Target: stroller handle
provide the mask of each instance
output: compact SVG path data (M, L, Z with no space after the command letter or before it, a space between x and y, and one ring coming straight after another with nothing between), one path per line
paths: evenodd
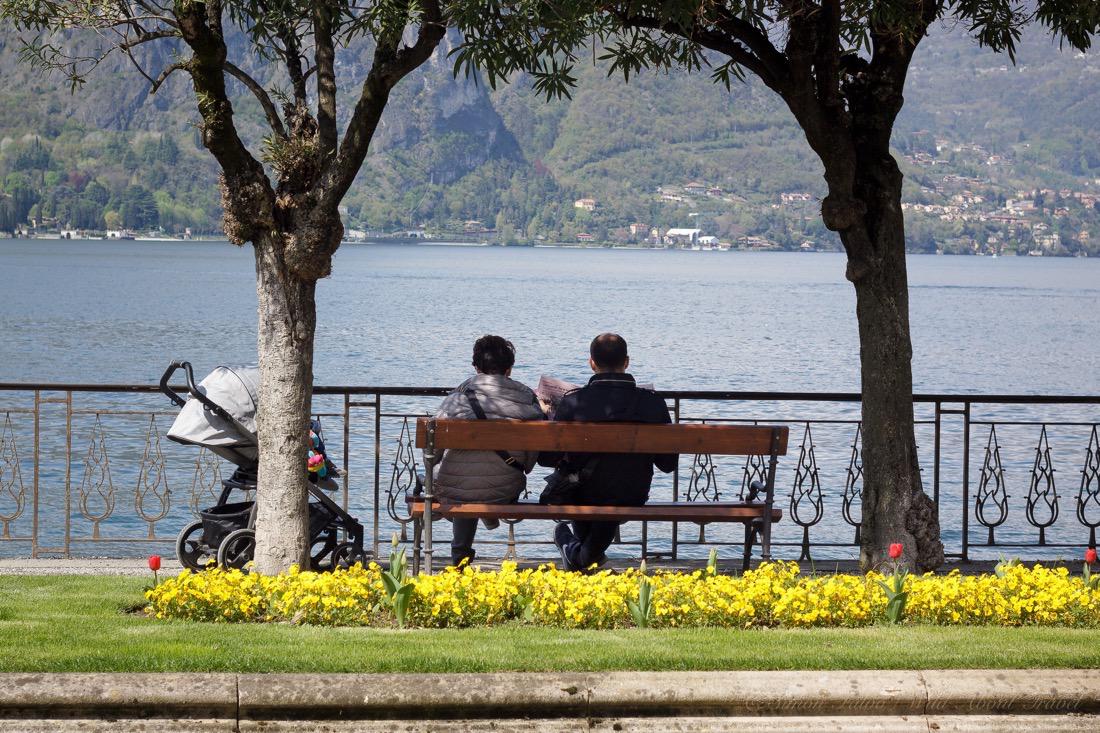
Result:
M199 390L194 381L192 365L186 361L172 361L162 376L159 385L160 390L178 407L183 407L187 400L172 388L168 383L176 371L182 369L186 375L187 390L190 396L200 402L206 408L225 420L235 423L236 421L220 406L208 398L204 393Z

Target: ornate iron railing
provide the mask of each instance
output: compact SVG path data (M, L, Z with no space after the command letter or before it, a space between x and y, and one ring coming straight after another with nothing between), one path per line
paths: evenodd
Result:
M179 445L163 439L176 410L150 385L0 384L0 556L134 555L171 543L180 527L215 500L232 467L208 451ZM1100 396L916 395L916 428L925 486L937 504L948 555L969 560L1014 553L1034 557L1075 556L1081 546L1095 546L1100 514ZM791 450L781 463L776 498L786 512L773 541L777 556L819 561L854 557L859 541L863 479L859 394L662 391L677 422L785 423L792 427ZM338 500L368 527L368 544L376 551L395 532L407 540L409 520L404 498L422 464L413 444L413 418L433 411L447 388L317 387L313 406L343 471ZM682 457L676 473L656 476L651 496L682 501L715 501L744 496L765 468L761 456L737 459L699 455ZM620 541L647 556L702 557L702 545L740 544L729 527L638 523L623 526ZM503 537L482 532L477 544L498 546L501 556L550 557L550 529L537 523L508 522ZM535 495L542 483L535 475L528 484Z

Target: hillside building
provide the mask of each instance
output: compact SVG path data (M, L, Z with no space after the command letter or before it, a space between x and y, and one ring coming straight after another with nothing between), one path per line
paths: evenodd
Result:
M681 228L669 228L664 235L664 243L671 245L693 245L698 243L698 239L701 233L701 229Z

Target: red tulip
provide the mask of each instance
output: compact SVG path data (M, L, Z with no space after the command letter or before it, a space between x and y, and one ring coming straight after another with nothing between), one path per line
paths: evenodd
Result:
M894 543L889 546L888 553L890 558L895 560L901 557L903 553L903 545L900 543Z
M1085 553L1085 561L1090 564L1097 563L1097 552L1095 548L1088 548Z
M157 572L161 568L161 564L162 558L158 555L152 555L148 557L148 566L152 572Z

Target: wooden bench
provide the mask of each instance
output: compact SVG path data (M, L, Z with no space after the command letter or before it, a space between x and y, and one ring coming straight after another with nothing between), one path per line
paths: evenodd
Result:
M753 543L759 537L762 559L770 559L771 524L781 519L782 512L773 506L777 458L787 452L788 427L747 425L603 423L418 418L416 433L416 447L424 450L425 476L423 497L406 497L414 523L413 571L418 573L422 556L427 573L432 573L433 558L432 517L612 521L657 521L706 523L731 522L745 524L743 567L747 569ZM512 504L442 504L433 498L433 469L446 449L469 450L540 451L587 453L616 453L742 455L768 456L767 478L761 502L652 502L640 507L582 505L543 505L527 502Z

